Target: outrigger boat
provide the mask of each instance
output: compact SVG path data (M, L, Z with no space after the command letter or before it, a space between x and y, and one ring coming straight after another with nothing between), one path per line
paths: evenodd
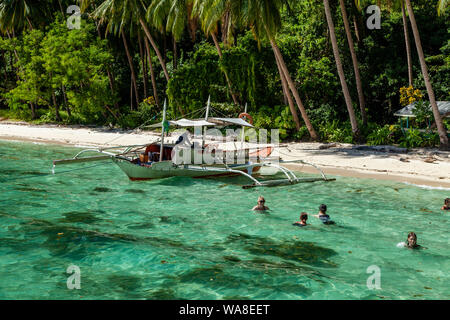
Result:
M251 116L245 112L240 114L238 118L209 117L210 103L208 98L205 119L183 119L166 121L166 103L164 103L163 118L162 122L148 127L162 129L160 138L153 142L147 144L85 149L76 154L72 159L53 160L53 172L57 165L105 160L110 159L132 180L149 180L173 177L212 178L216 177L241 175L249 179L253 183L242 187L247 188L296 184L301 182L330 181L336 179L328 179L320 169L313 165L302 160L282 161L271 157L275 146L271 144L262 144L252 145L244 142L244 128L253 128ZM214 140L206 141L204 133L200 139L194 136L191 143L187 134L180 135L177 140L164 136L169 127L185 128L190 127L206 129L206 127L224 127L227 126L241 126L242 130L241 142L231 141L224 143L218 143ZM281 163L301 163L313 166L319 171L321 177L311 178L300 178L287 168L282 166ZM286 175L286 179L257 180L256 176L262 167L272 167ZM181 162L175 151L181 140L184 144L183 153L188 152L187 158L191 160L200 159L200 163L188 161ZM205 161L205 155L221 155L212 164ZM92 151L101 154L94 156L84 156Z

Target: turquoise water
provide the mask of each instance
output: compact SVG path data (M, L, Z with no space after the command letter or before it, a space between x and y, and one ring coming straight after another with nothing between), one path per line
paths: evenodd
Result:
M50 175L52 160L72 156L78 149L58 146L13 142L0 142L0 295L2 299L450 299L449 214L439 210L450 190L425 189L401 183L338 177L336 182L303 184L272 188L243 190L236 179L206 180L176 178L147 182L132 182L111 162L80 164L56 168L57 175ZM321 203L327 203L329 213L336 225L322 225L318 219L310 216L308 228L292 227L302 210L314 214ZM66 268L73 264L81 269L81 290L68 290ZM369 275L366 271L370 265L379 266L381 273L381 290L369 290L366 284ZM412 250L396 247L411 230L417 233L418 243L428 249ZM272 211L267 214L254 213L250 210L256 203L258 195L263 195ZM85 169L66 172L78 168Z

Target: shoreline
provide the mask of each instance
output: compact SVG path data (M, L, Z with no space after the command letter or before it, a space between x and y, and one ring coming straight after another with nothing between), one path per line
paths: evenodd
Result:
M302 143L292 142L280 144L279 155L283 160L289 160L302 159L317 166L327 175L395 181L420 186L450 188L450 152L444 152L433 149L416 149L406 152L386 152L376 151L354 145L337 143L329 144L314 142L308 142ZM82 147L117 146L121 145L144 144L155 140L160 136L153 133L133 130L127 131L115 129L95 127L47 125L33 125L25 123L16 123L5 121L0 121L0 140L15 141ZM310 166L292 163L283 165L292 170L308 173L318 173L316 169Z

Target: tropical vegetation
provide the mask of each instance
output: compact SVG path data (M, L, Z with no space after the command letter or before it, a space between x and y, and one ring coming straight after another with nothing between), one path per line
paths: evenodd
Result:
M134 128L160 120L163 100L168 99L170 117L191 116L195 110L204 107L209 96L216 110L228 116L236 116L246 108L260 128L279 128L283 140L337 141L350 143L397 144L408 147L431 146L449 147L448 139L449 121L438 114L437 101L450 101L450 25L448 0L322 0L55 0L0 0L0 116L39 123L90 124ZM413 101L420 102L416 119L411 121L409 130L404 130L394 112ZM381 7L381 25L379 29L369 29L365 23L370 16L365 9L373 3ZM68 28L75 16L80 19L79 28ZM79 14L70 6L76 4L80 10Z

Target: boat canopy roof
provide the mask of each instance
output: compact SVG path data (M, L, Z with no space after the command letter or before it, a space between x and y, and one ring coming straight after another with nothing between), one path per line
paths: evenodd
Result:
M248 127L252 127L254 126L240 118L222 118L208 117L208 121L199 119L193 120L186 119L174 120L169 120L168 122L170 126L184 127L207 126L216 126L235 125ZM162 125L162 123L158 123L148 126L150 128L160 128Z
M401 117L415 117L414 112L414 110L417 104L417 102L408 105L394 113L394 116ZM439 112L442 116L446 117L450 117L450 101L437 101L437 104ZM429 106L430 111L431 110L431 106Z
M253 125L240 118L223 118L211 117L207 119L209 120L208 121L215 123L215 125L221 126L228 125L235 125L249 127L254 127Z

